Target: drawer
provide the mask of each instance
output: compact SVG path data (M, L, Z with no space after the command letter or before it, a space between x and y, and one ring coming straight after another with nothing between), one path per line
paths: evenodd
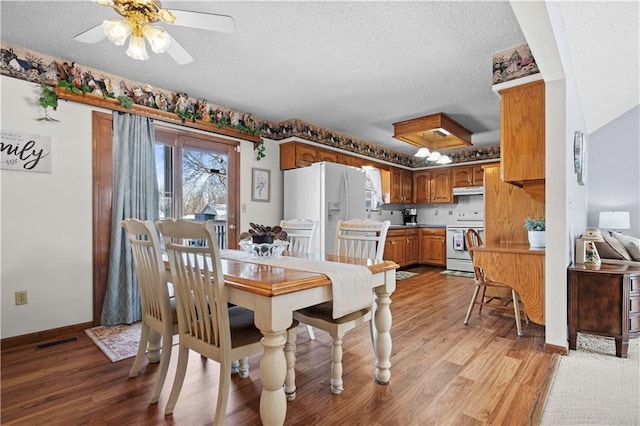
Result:
M405 236L417 236L418 234L418 229L409 229L405 230Z
M388 230L387 233L387 237L401 237L405 235L405 230L403 229L397 229L393 230Z
M631 297L630 300L630 312L633 313L639 313L640 315L640 297Z
M631 292L638 291L640 291L640 280L638 276L632 276L630 279L631 284L630 288Z
M443 228L422 228L419 233L423 236L445 236L446 230Z

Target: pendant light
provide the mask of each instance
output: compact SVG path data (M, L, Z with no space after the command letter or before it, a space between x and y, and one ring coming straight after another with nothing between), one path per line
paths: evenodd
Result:
M421 158L425 158L429 156L431 152L430 152L428 148L423 144L414 155L416 157ZM422 139L426 140L423 133Z
M437 164L451 164L452 160L448 155L444 155L440 154L437 150L437 140L434 136L434 149L427 158L427 161L434 162ZM437 130L433 132L435 136L437 134L442 134L444 139L447 135Z

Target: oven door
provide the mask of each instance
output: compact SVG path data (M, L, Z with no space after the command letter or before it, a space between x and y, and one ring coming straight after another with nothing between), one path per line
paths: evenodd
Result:
M447 265L447 269L471 272L473 271L473 267L470 254L464 241L464 231L471 228L475 229L479 234L482 239L484 239L484 229L480 227L464 226L466 227L454 226L448 226L446 229L446 243Z

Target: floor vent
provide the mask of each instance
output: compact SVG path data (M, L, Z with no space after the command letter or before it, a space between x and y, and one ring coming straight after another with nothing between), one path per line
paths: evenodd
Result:
M72 338L68 338L50 342L42 344L37 345L35 349L43 349L59 345L76 341L78 341L78 337L70 337Z

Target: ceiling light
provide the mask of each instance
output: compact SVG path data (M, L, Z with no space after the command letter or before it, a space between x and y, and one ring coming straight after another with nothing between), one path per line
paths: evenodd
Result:
M448 164L452 163L452 159L447 155L441 155L439 159L435 162L438 164Z
M471 132L467 129L453 120L443 113L438 113L430 115L407 120L393 124L394 128L394 138L418 147L426 146L430 150L434 150L433 140L438 137L438 144L441 149L448 149L456 147L467 146L471 145ZM425 138L428 143L425 145Z
M427 161L435 162L439 160L441 156L441 154L437 151L432 151L430 155L427 157Z
M423 146L424 147L419 148L417 152L413 155L416 157L420 158L424 158L429 156L431 152L427 148Z

